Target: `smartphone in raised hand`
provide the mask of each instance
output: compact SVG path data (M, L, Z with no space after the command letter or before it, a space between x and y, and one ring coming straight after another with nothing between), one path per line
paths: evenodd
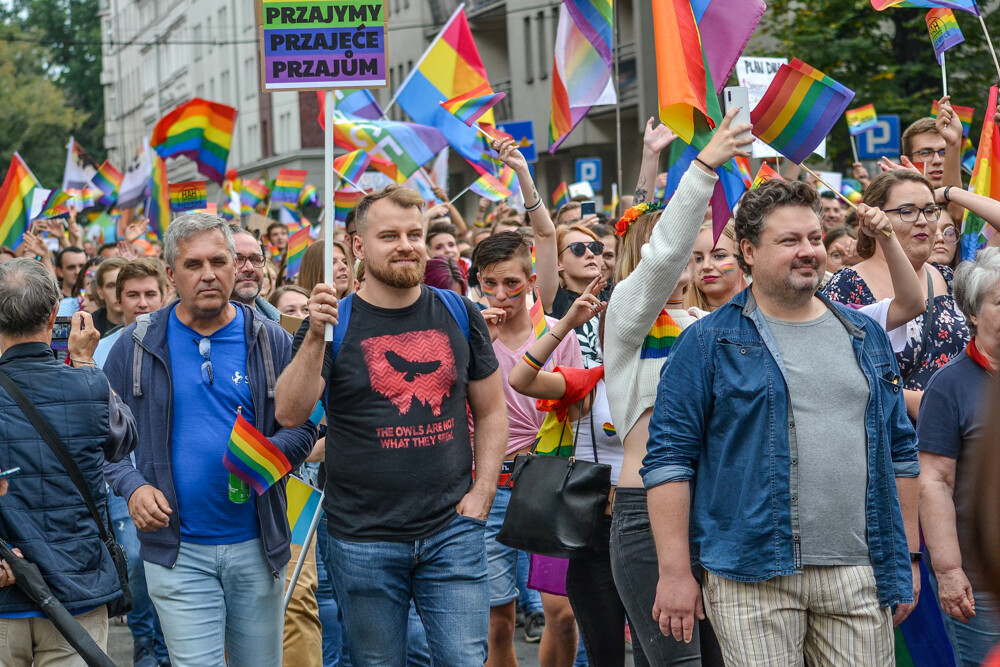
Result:
M724 107L727 114L732 108L739 108L739 111L732 121L731 125L751 124L750 111L749 91L747 87L739 86L731 86L725 88L723 92ZM752 132L748 131L739 136L750 140ZM748 152L752 157L754 154L754 144L751 144Z

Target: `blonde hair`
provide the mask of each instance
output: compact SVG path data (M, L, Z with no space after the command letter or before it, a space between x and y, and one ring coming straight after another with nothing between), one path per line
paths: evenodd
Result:
M649 240L653 230L662 213L662 208L654 211L644 213L636 218L630 225L624 237L619 239L616 249L616 260L614 278L616 284L621 284L637 267L641 258L641 249Z
M684 304L685 309L693 307L706 311L712 310L712 306L708 302L704 294L697 287L692 280L685 291ZM736 234L734 225L732 220L723 228L722 236L729 238L733 243L735 256L736 238ZM699 234L707 230L713 230L713 225L712 221L706 221L701 227Z

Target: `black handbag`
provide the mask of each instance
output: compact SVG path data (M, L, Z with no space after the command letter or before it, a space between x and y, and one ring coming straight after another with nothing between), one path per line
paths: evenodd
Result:
M573 455L568 458L538 455L533 452L516 456L511 480L512 492L504 520L496 540L509 547L544 556L568 558L600 550L606 509L611 487L611 466L599 463L593 429L593 412L591 407L590 416L592 444L595 462L580 460L575 457L579 434L579 419L574 437Z
M106 527L89 489L78 467L67 449L51 425L37 409L19 387L5 374L0 371L0 385L15 401L63 465L69 476L80 492L98 528L99 534L113 560L123 595L107 603L108 615L111 618L127 614L133 608L133 598L128 582L127 556L122 546L115 541L113 530L109 519Z

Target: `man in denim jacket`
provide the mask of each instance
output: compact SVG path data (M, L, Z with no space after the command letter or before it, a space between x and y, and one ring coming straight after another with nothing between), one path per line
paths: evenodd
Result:
M653 611L663 632L689 641L694 617L708 615L720 639L727 665L783 665L808 663L812 665L884 665L894 661L892 621L901 622L914 606L920 580L910 552L917 552L918 461L914 430L906 415L898 369L887 335L874 320L816 294L826 264L817 193L807 184L772 181L744 196L735 221L740 263L754 284L716 312L684 330L662 371L642 476L648 491L650 517L657 546L660 574ZM892 229L882 211L862 207L858 215L872 218L876 229ZM692 573L692 561L705 568L701 590Z

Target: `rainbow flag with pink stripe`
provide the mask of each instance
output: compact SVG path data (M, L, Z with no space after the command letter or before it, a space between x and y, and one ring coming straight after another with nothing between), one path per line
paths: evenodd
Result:
M344 180L356 182L367 169L372 160L368 153L362 149L358 149L334 159L334 171L338 173Z
M494 92L488 83L484 83L469 91L439 104L470 127L473 123L490 110L507 95L503 92Z

